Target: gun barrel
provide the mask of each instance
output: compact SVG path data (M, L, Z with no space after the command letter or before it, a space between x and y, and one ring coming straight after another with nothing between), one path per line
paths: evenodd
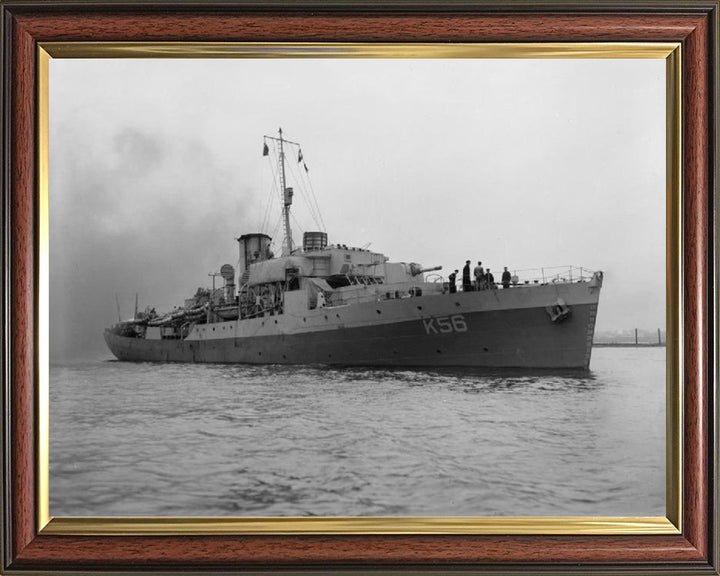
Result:
M417 273L416 275L417 275L428 272L442 270L442 266L438 265L433 267L420 269Z

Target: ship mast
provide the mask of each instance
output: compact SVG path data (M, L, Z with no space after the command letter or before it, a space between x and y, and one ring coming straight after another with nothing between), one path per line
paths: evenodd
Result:
M279 154L281 169L281 188L283 196L283 220L284 238L282 255L286 256L290 254L293 248L292 233L290 226L290 207L292 203L292 197L293 193L292 189L286 186L285 163L284 142L282 134L282 128L279 128L279 144L280 150Z
M292 252L293 246L292 231L290 225L290 208L292 204L293 192L293 188L287 186L285 167L285 157L284 144L290 144L300 146L299 144L283 138L282 128L279 128L279 138L271 136L265 136L265 139L277 141L279 145L280 183L281 195L281 199L283 203L283 227L284 237L282 249L282 256L288 256ZM264 155L267 155L267 147L265 147Z

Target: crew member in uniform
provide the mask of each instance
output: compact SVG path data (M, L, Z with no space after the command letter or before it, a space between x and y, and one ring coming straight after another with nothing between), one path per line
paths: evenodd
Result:
M471 277L470 260L467 260L465 265L463 269L463 291L467 292L472 291Z
M456 282L456 278L459 270L455 270L454 272L449 275L448 279L449 287L449 291L451 294L457 292Z
M487 287L490 289L495 289L497 288L494 281L494 277L491 272L489 268L488 268L486 273L486 277Z
M482 262L478 260L478 264L473 271L475 279L475 289L478 291L483 289L484 275L484 270L482 266Z
M511 279L511 274L508 270L507 267L504 267L504 271L502 275L502 281L503 289L506 289L510 287Z

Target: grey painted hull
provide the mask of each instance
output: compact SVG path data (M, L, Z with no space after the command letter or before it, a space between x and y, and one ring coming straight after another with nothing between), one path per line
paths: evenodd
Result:
M599 291L579 283L558 288L544 287L501 291L422 297L335 309L313 311L313 317L294 320L292 326L281 316L256 321L258 328L252 335L240 323L227 323L227 336L208 335L198 331L185 340L170 339L152 340L119 336L110 329L105 332L105 340L117 359L131 361L274 364L313 364L371 366L456 366L534 368L589 368ZM570 314L562 321L552 321L548 308L559 294L570 307ZM206 325L202 330L220 330L221 326Z

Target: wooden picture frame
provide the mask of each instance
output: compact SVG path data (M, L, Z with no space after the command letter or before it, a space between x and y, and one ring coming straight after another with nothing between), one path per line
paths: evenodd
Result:
M401 3L355 2L252 3L248 2L12 1L2 2L3 209L3 479L2 570L11 573L119 570L221 572L453 572L674 573L718 574L717 449L717 154L718 2L701 0L618 3L586 2L488 3L440 2ZM680 63L680 166L669 170L668 179L679 179L681 206L669 208L680 224L679 260L683 284L677 296L681 321L675 326L682 356L675 370L682 385L678 411L682 434L675 443L683 466L676 485L678 517L669 518L680 529L653 533L640 529L602 533L569 529L528 533L502 522L486 531L397 529L386 535L373 531L284 532L267 526L254 533L223 530L197 532L197 523L171 529L138 523L127 531L117 527L97 530L48 529L39 501L48 489L39 471L44 458L42 414L48 399L40 384L44 358L39 342L38 301L44 288L40 284L40 182L47 169L41 162L43 115L38 112L45 96L38 90L44 44L80 42L253 42L436 43L564 43L591 42L678 43Z

